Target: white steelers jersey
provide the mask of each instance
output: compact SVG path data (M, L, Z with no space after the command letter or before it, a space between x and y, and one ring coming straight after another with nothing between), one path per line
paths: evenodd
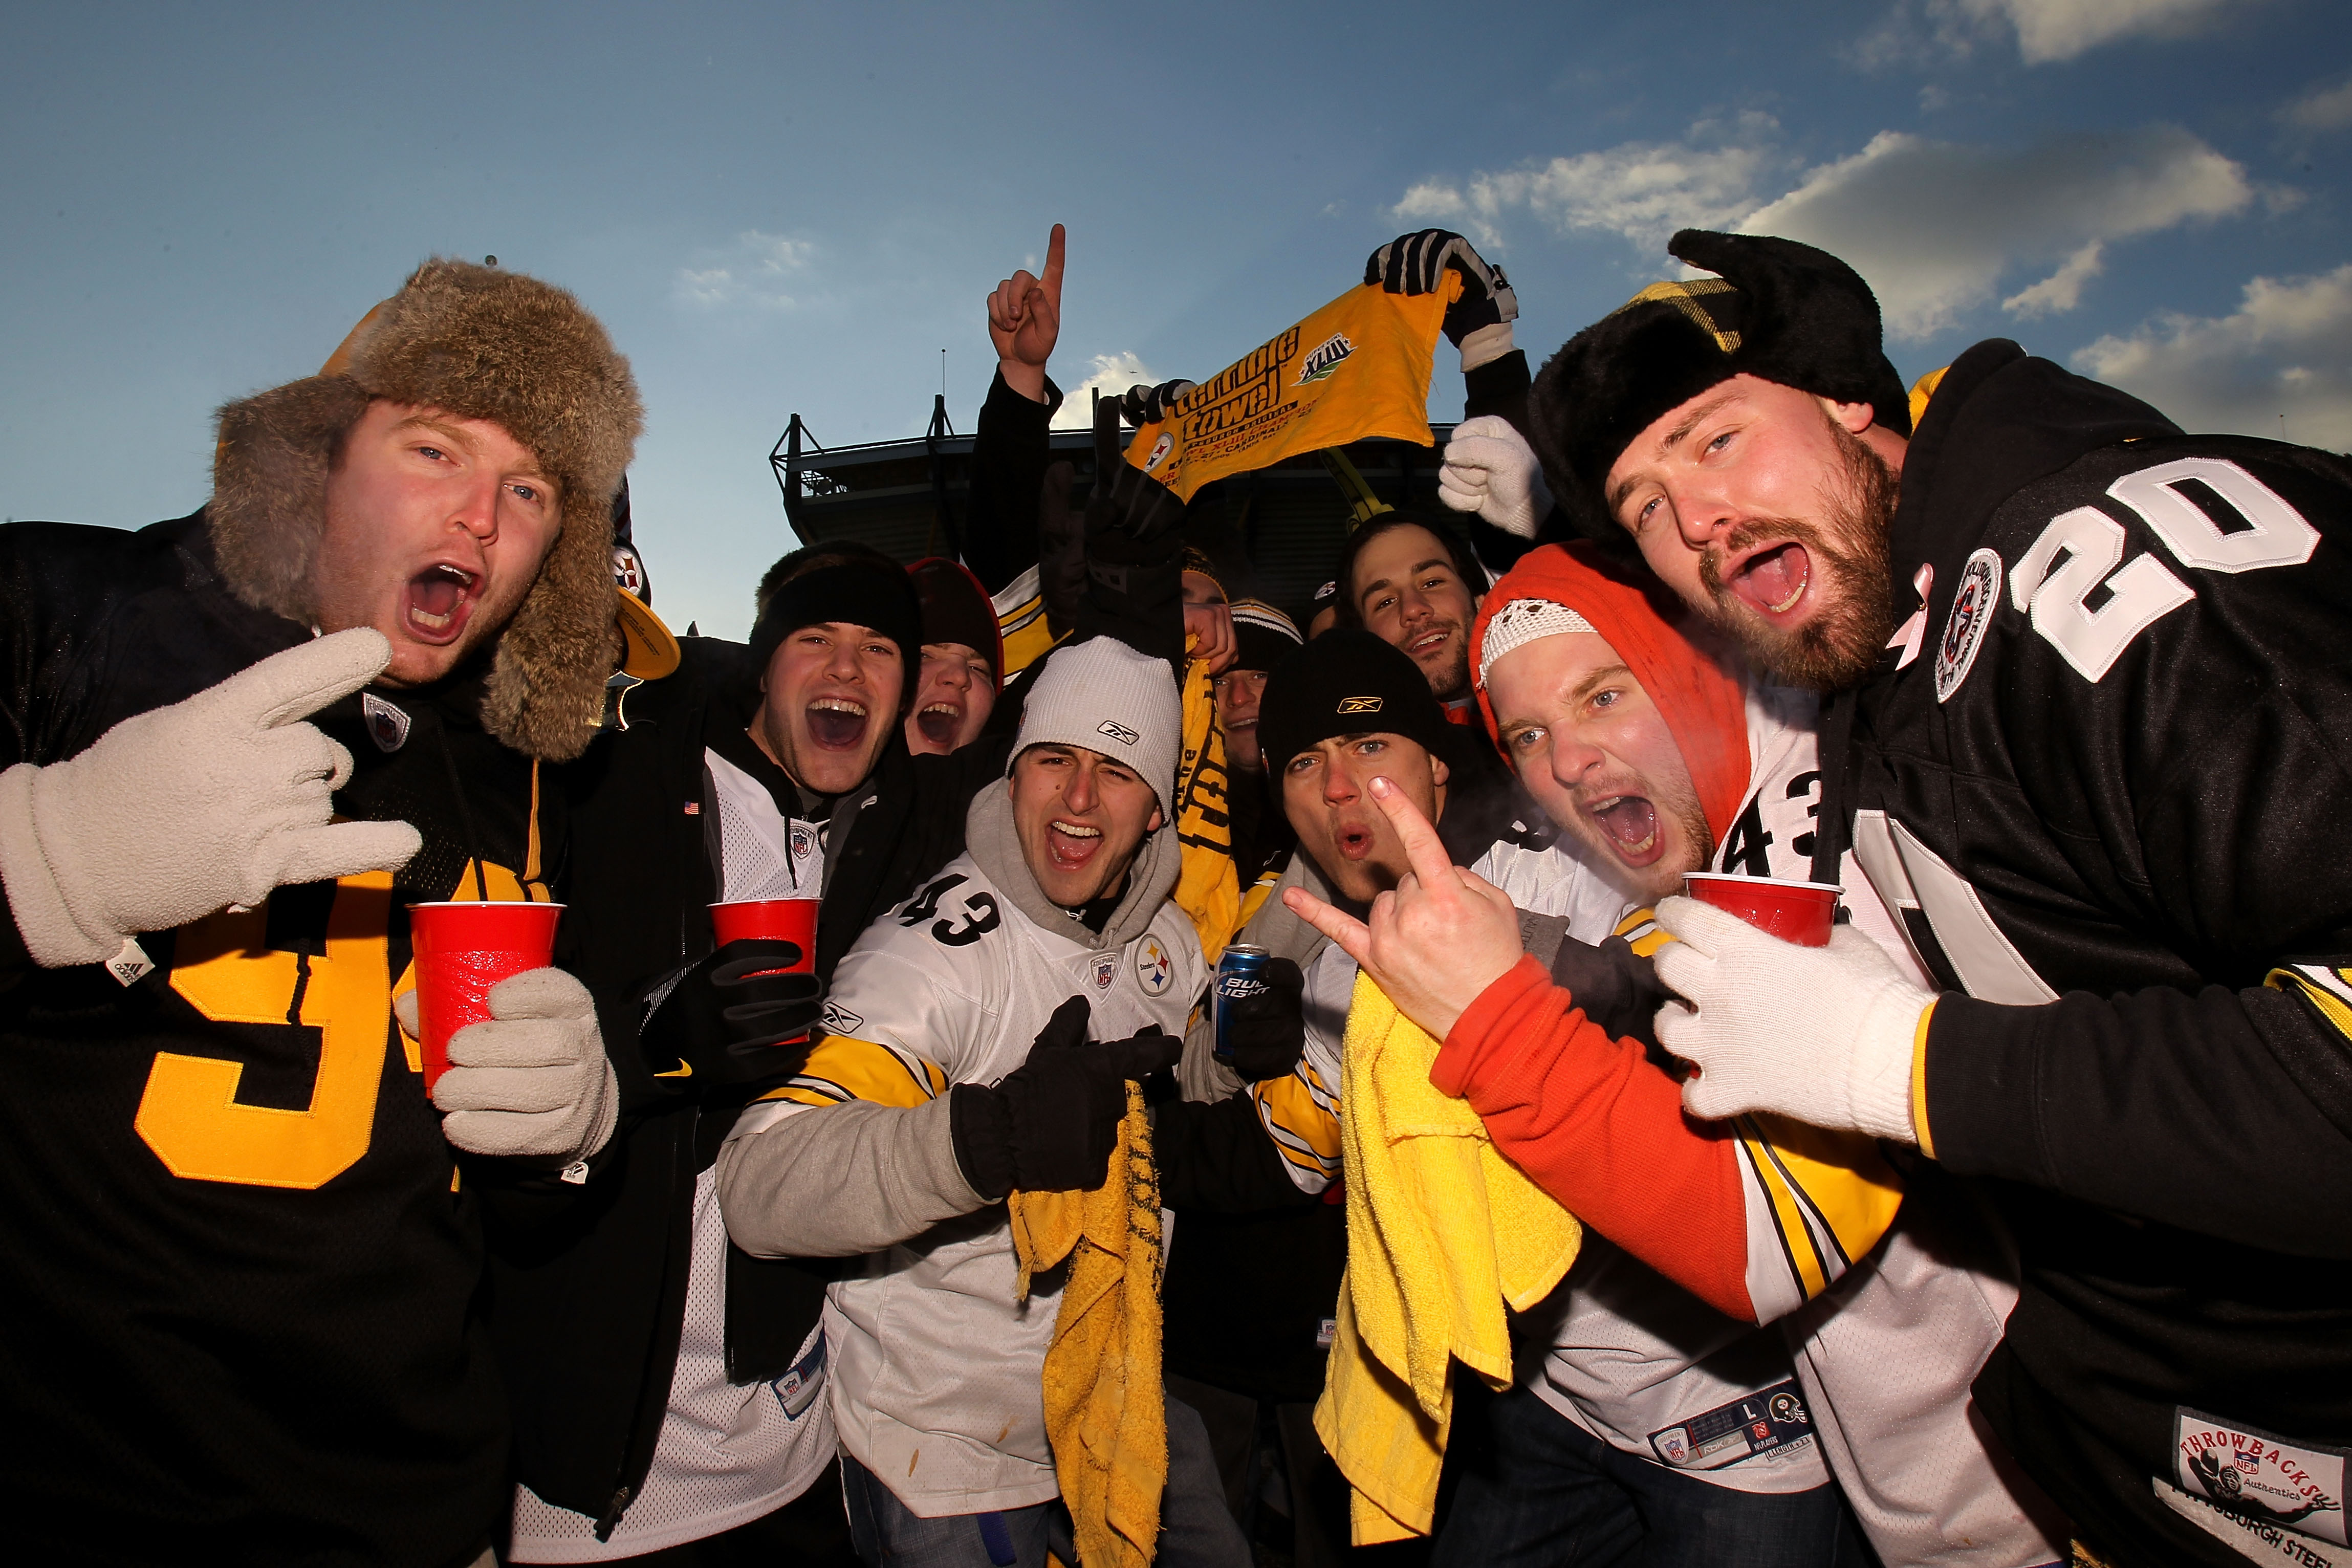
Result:
M1191 921L1174 902L1165 904L1141 936L1106 951L1077 920L1050 930L1033 921L965 854L863 935L835 971L820 1043L788 1096L810 1108L856 1098L910 1105L962 1082L992 1083L1022 1065L1055 1008L1075 994L1090 1002L1090 1038L1116 1040L1154 1025L1181 1038L1209 977ZM825 1316L835 1414L843 1446L920 1517L1013 1509L1054 1498L1058 1490L1044 1425L1041 1375L1058 1303L1058 1274L1035 1281L1028 1303L1015 1300L1017 1268L1005 1209L992 1205L872 1256L865 1275L833 1286Z

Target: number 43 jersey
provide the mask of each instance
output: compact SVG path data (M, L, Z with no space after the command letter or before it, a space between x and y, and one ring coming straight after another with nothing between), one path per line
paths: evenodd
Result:
M1909 446L1891 539L1901 613L1924 601L1880 670L1831 707L1821 752L1832 774L1821 822L1850 830L1852 860L1899 917L1943 994L1922 1047L1914 1104L1923 1147L1952 1170L1993 1178L2022 1253L2022 1298L1976 1391L2000 1433L2089 1538L2118 1561L2241 1561L2237 1547L2289 1531L2342 1548L2344 1454L2352 1438L2352 468L2333 455L2248 438L2187 437L2145 405L1998 341L1978 346L1946 372ZM2217 1486L2200 1434L2241 1433L2240 1450L2303 1456L2268 1485Z

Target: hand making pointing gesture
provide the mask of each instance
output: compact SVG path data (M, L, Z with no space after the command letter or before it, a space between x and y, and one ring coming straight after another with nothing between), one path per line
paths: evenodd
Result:
M1381 893L1370 905L1369 925L1297 887L1284 892L1286 905L1349 952L1404 1014L1440 1042L1482 993L1522 957L1517 915L1507 895L1472 871L1454 866L1433 827L1392 780L1375 776L1369 790L1399 834L1412 868L1393 890Z
M1065 228L1056 223L1051 230L1042 279L1022 269L1002 281L987 299L990 334L1000 359L1000 370L1008 386L1033 401L1045 402L1045 367L1057 341L1065 259Z

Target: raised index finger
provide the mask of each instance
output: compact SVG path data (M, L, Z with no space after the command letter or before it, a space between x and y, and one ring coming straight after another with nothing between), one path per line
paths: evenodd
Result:
M1065 260L1065 227L1057 222L1052 228L1041 282L1047 298L1057 306L1061 294Z
M269 729L300 719L368 684L390 663L391 647L382 634L370 627L356 627L321 637L264 659L222 683L217 694L233 711L248 717L256 729Z
M1372 796L1394 826L1406 850L1412 870L1424 887L1442 887L1460 884L1450 856L1434 829L1414 804L1394 782L1382 776L1371 780Z

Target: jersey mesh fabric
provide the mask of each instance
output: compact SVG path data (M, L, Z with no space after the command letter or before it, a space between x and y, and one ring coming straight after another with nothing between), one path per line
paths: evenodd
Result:
M820 1392L792 1416L773 1384L736 1386L728 1382L724 1359L726 1229L715 1192L715 1170L704 1170L697 1181L688 1293L680 1342L661 1434L646 1479L609 1542L597 1542L588 1516L551 1506L523 1487L517 1488L509 1561L520 1563L591 1562L627 1558L716 1535L782 1507L805 1490L833 1458L835 1441L829 1404ZM812 1330L794 1359L803 1365L822 1339L822 1327Z

